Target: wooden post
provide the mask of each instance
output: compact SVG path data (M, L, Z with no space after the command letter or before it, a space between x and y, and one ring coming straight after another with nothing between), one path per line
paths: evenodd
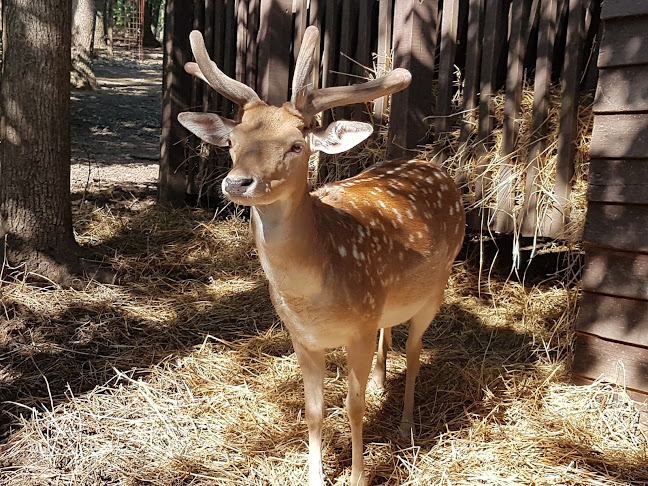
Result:
M292 39L292 0L263 0L261 4L259 39L258 43L259 51L257 90L261 99L272 105L281 106L288 98L290 65L290 51Z
M225 18L224 55L223 63L219 65L220 69L228 76L232 78L236 78L236 65L237 43L236 35L237 29L236 21L235 0L225 0L225 10L224 14ZM238 110L238 106L229 99L223 98L223 108L222 112L223 116L230 118L234 118L234 112Z
M567 29L567 37L562 79L562 97L560 117L560 128L558 140L556 178L554 191L555 203L550 215L543 226L544 236L561 237L569 217L569 199L574 171L575 141L577 134L577 127L581 69L581 53L583 41L584 11L583 0L569 0L569 15Z
M337 66L336 60L338 59L336 48L336 42L338 35L338 20L336 17L336 4L335 0L326 0L325 23L325 30L323 34L322 75L321 79L323 88L335 86L337 76L335 73ZM332 121L331 111L328 110L322 114L322 124L326 125Z
M475 200L480 201L488 190L486 178L487 165L482 162L490 148L492 134L494 122L494 108L492 98L496 90L495 86L498 66L498 58L506 33L507 18L504 14L504 0L490 0L485 10L483 51L482 56L480 81L478 138L477 161L475 185ZM489 218L488 209L482 208L468 215L468 223L470 229L480 231Z
M548 119L554 44L557 25L557 14L558 0L543 0L541 6L541 14L539 22L538 41L534 87L534 99L531 131L532 135L531 147L529 155L529 165L527 171L524 210L521 214L521 228L523 236L532 236L537 235L538 225L537 203L540 186L537 182L538 168L538 159L546 149L547 145L546 137L548 130L547 123Z
M192 16L186 12L193 12L193 0L167 0L165 20L164 49L164 66L160 166L158 185L158 202L178 207L184 204L186 179L183 165L185 158L183 141L190 134L177 122L177 117L180 112L188 109L191 95L191 76L184 71L184 64L191 60L192 55L189 43L189 36L193 21Z
M378 30L377 62L376 64L378 77L386 73L387 66L387 60L391 53L393 0L379 0ZM386 122L386 117L388 102L388 97L386 96L375 100L374 105L374 124L384 126Z
M308 25L308 0L293 0L293 13L295 17L293 48L293 61L295 61L298 57L304 33ZM294 62L290 69L294 69Z
M220 0L204 0L204 31L203 33L207 51L213 54L214 50L214 2ZM210 100L213 96L213 90L204 88L203 90L202 105L202 111L208 111L210 106Z
M466 59L462 103L463 121L460 132L460 145L465 146L469 139L470 134L474 131L474 126L477 120L475 110L477 106L477 94L479 90L479 76L481 61L482 37L482 24L484 5L484 0L470 0L469 6ZM458 179L456 182L461 185L467 181L462 169L466 163L468 155L464 153L461 157L459 163Z
M322 36L321 31L322 19L321 19L324 9L320 8L320 4L324 0L310 0L309 25L313 25L317 27L320 32L320 45L315 51L313 59L313 88L318 89L320 85L319 81L320 73L321 49Z
M246 59L246 84L256 90L257 78L258 31L259 30L260 0L249 0L248 13L248 32L247 36L248 40Z
M435 141L440 138L441 133L447 132L450 126L450 122L451 104L453 93L454 65L457 42L457 36L459 5L459 0L448 0L444 2L441 24L441 35L439 65L438 92L435 113Z
M405 90L392 95L389 134L389 157L413 155L418 144L425 142L427 133L427 124L424 119L432 114L432 80L434 71L438 29L438 5L436 1L420 2L416 0L394 0L393 68L401 67L409 69L412 74L412 84Z
M514 167L518 162L515 153L519 128L519 117L523 84L523 65L530 4L530 0L513 0L511 11L511 29L509 45L505 108L500 166L499 171L499 181L497 193L497 206L493 230L508 234L515 231L515 221L513 217L515 198L513 191L514 179Z
M248 25L249 0L238 0L236 8L237 30L237 51L235 73L235 79L243 83L246 82L246 62L248 38Z

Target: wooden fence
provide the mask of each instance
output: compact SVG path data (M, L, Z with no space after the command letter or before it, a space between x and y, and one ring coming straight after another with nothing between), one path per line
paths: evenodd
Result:
M596 84L596 50L601 0L168 0L165 33L165 71L160 196L161 202L182 203L190 193L196 193L208 167L228 165L222 157L200 158L200 147L176 121L177 113L190 108L234 116L235 106L184 73L181 66L192 58L187 39L191 28L203 31L208 51L225 73L251 86L270 104L280 104L289 99L290 78L304 29L310 24L320 27L321 41L314 82L323 87L357 82L395 67L407 67L414 77L410 88L392 96L390 111L386 100L376 100L369 115L365 106L348 107L324 114L324 123L332 117L371 117L378 126L385 123L389 112L389 156L408 156L419 146L432 143L434 156L447 165L465 186L468 201L475 207L469 222L473 229L487 228L507 234L561 237L569 218L569 198L574 170L576 130L580 93ZM518 150L523 86L534 87L529 145L523 158ZM538 161L549 149L555 152L556 167L553 187L539 187ZM548 149L550 98L559 95L558 142ZM493 133L501 129L502 135L497 147L499 163L495 169L484 160L494 147ZM504 117L497 122L495 99L504 96ZM459 156L456 143L478 147ZM522 197L513 187L520 184L520 173L527 182ZM539 194L550 202L539 216ZM454 129L458 133L451 145L446 135Z

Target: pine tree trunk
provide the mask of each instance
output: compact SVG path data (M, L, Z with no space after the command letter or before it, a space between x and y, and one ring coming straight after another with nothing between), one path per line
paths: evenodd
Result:
M70 274L79 272L78 247L73 235L70 194L70 93L69 74L70 70L71 0L3 0L5 19L4 70L0 93L0 251L6 250L5 257L11 266L19 268L22 272L40 275L59 282L65 282Z
M95 13L94 0L72 0L72 46L71 50L72 60L71 81L73 86L77 88L84 88L99 89L100 87L92 69L92 55L93 39L95 20Z
M104 30L106 33L106 43L108 51L108 55L112 58L114 53L113 50L113 39L114 21L113 17L114 11L113 0L105 0L104 9Z

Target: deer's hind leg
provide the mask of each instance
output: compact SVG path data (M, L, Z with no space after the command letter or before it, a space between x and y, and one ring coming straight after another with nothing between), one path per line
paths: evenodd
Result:
M376 355L376 363L373 370L369 384L370 388L377 391L384 390L386 381L386 368L387 354L392 345L391 328L384 328L379 331L378 349Z
M433 294L425 305L410 320L410 325L406 347L407 370L406 371L406 382L404 398L403 413L399 431L400 435L404 437L409 437L415 433L415 429L413 417L414 403L414 392L416 380L420 369L420 355L422 347L422 341L423 335L433 320L439 309L442 303L444 295L444 286Z

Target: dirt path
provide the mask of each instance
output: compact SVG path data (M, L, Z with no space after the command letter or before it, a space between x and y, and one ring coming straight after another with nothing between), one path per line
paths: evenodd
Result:
M126 51L117 51L114 58L110 59L102 53L95 62L94 70L103 89L96 91L74 90L71 95L71 120L72 142L71 185L73 192L101 189L111 186L136 187L140 189L154 189L158 174L160 121L161 113L162 49L151 49L145 51L143 60L135 60Z

